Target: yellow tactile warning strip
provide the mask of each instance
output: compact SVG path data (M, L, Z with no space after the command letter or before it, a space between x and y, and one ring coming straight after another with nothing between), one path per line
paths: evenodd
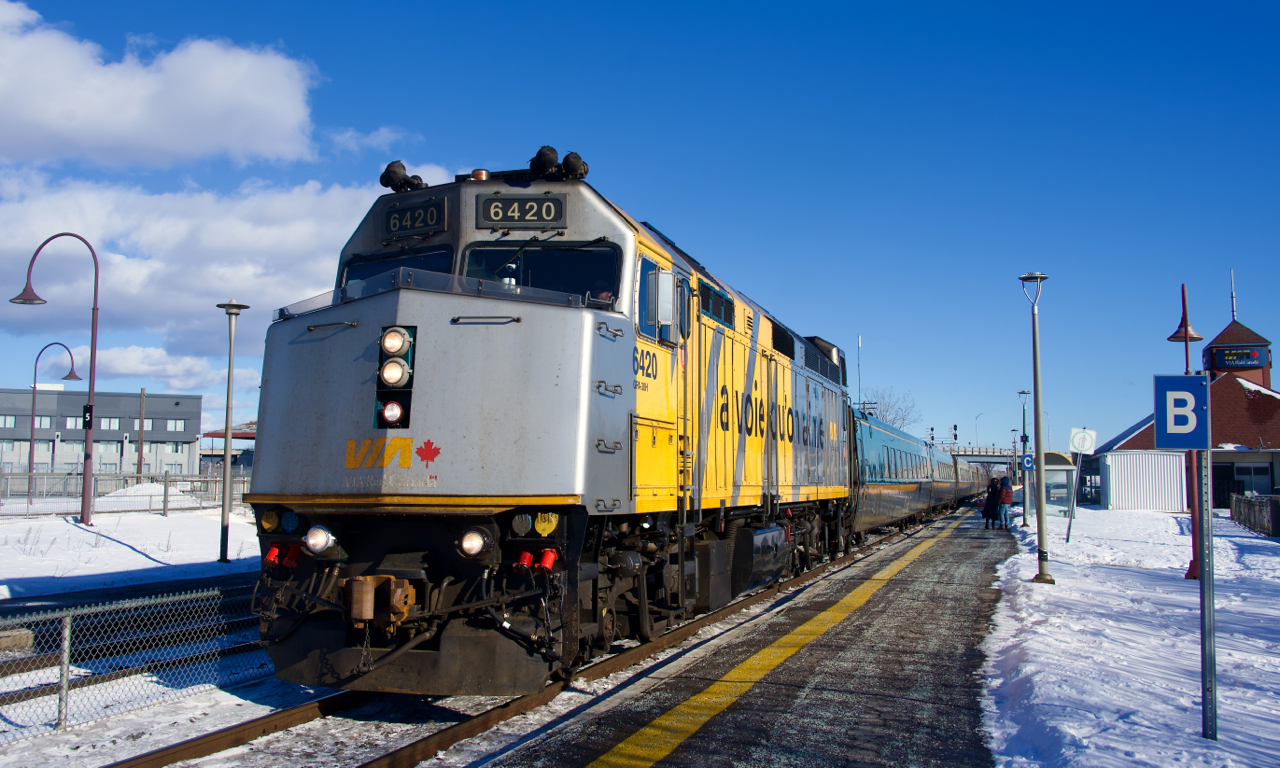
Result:
M908 565L953 531L965 518L961 517L937 535L922 542L860 585L837 603L798 627L741 663L707 688L661 716L626 739L591 764L592 768L646 768L665 758L713 717L728 707L771 671L814 639L822 635L864 604L879 589Z

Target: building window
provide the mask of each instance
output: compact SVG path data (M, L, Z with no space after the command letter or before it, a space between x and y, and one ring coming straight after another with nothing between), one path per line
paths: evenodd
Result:
M121 444L117 441L95 441L95 448L102 453L110 453L117 454L121 452Z
M166 443L168 452L175 454L184 455L186 452L186 444L179 442Z
M120 418L100 418L100 428L104 430L120 430Z
M53 440L35 440L35 448L37 452L48 452L52 451L53 444Z
M36 416L34 426L37 429L52 429L52 417L48 416Z
M65 424L64 429L70 430L73 429L79 429L81 426L81 418L77 417L65 417Z
M144 431L153 431L153 419L142 419ZM133 428L135 431L139 430L139 419L133 419Z
M0 415L0 428L16 428L16 416L12 415Z
M118 464L114 463L101 463L99 471L105 473L114 473L118 472Z
M62 449L66 451L83 452L84 448L84 440L65 440L61 442Z
M11 451L15 450L15 440L0 440L0 450L7 451Z
M185 419L171 419L167 421L167 431L185 431Z
M168 463L164 465L165 467L165 471L171 474L182 474L183 470L183 465L178 463Z

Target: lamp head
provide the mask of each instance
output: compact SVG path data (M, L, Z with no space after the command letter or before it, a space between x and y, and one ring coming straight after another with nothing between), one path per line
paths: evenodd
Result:
M74 363L69 373L62 378L63 380L74 381L78 381L83 379L77 375L74 369Z
M1025 283L1040 283L1048 279L1047 275L1041 272L1029 272L1020 276L1019 280Z
M242 310L250 308L249 305L240 304L233 299L226 303L216 304L218 308L224 309L227 315L238 315Z
M1172 335L1169 336L1167 340L1171 342L1183 343L1188 342L1196 342L1203 341L1203 337L1194 331L1189 324L1188 319L1184 316L1179 326Z
M9 300L15 304L38 305L47 303L34 292L29 279L22 292L17 296Z

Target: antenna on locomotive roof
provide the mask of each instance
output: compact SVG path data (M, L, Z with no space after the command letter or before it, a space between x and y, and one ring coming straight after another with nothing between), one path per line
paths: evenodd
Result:
M858 338L857 366L858 386L858 399L861 403L861 380L860 357L860 353L862 345L862 339L860 334Z
M1233 322L1237 317L1236 297L1234 287L1234 269L1230 270L1231 280L1230 278L1231 286L1231 309Z

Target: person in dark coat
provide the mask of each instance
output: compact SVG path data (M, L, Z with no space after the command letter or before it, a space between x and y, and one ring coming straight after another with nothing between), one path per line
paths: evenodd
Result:
M999 482L995 477L989 481L987 493L982 513L984 520L984 529L989 529L994 527L998 518L999 510L1000 489Z
M1013 492L1010 480L1007 476L1001 479L1000 484L999 511L999 529L1008 529L1012 512Z

